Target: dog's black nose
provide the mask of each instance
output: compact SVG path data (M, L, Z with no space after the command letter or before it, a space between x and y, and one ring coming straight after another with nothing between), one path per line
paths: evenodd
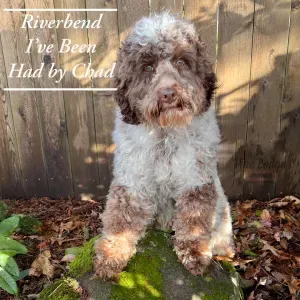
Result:
M177 92L174 87L170 87L168 88L163 88L158 90L158 94L159 100L165 103L170 103L174 102L177 94Z

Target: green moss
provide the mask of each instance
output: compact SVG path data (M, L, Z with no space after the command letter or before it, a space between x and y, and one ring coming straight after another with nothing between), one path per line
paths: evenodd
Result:
M92 271L93 269L94 244L95 240L99 238L99 236L97 236L92 239L83 245L83 247L79 254L76 256L75 260L70 263L69 268L69 273L68 275L77 279L83 276L87 273Z
M217 281L213 280L208 280L210 281L205 280L207 284L207 290L201 295L201 300L229 300L232 298L228 295L230 295L233 289L231 283Z
M56 281L47 287L39 294L38 299L41 300L79 300L80 298L80 291L79 293L80 288L78 282L75 280L71 278L64 278Z
M150 300L165 299L163 296L163 281L161 269L164 259L155 249L164 249L166 242L165 237L160 233L152 232L146 236L146 237L142 243L143 252L140 253L133 258L124 272L120 274L119 284L113 286L110 298L111 300L144 299Z
M225 280L215 279L211 277L205 277L204 279L206 283L205 292L201 297L202 300L216 300L214 299L223 300L240 299L244 299L243 292L241 288L239 283L240 281L239 276L234 267L231 263L226 261L222 261L221 264L223 268L228 272L230 276L230 280ZM236 291L235 296L237 298L233 298L232 292L235 290ZM236 284L233 283L236 282Z
M230 262L226 261L222 261L221 264L223 268L229 272L229 274L233 275L234 273L235 275L236 271L234 267Z

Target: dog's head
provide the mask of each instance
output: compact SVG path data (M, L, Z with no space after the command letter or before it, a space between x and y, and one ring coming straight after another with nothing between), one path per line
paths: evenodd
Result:
M197 35L194 26L186 21L176 19L167 13L149 18L144 18L136 24L134 31L123 43L118 55L115 80L117 88L116 99L122 113L124 122L135 125L143 123L167 127L185 126L189 124L195 115L200 115L209 108L215 88L216 78L206 52L206 47Z

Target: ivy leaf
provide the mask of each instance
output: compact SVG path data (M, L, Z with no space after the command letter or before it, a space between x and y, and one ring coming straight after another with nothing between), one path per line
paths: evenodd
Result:
M9 236L18 228L19 222L19 217L15 216L11 217L10 217L4 220L0 223L0 235Z
M8 254L7 251L14 251L17 253L22 254L26 254L27 252L27 248L18 242L10 238L0 235L0 253L4 253Z
M12 276L6 271L1 267L0 268L0 288L1 288L11 294L16 295L17 295L18 291L18 288L16 283Z
M29 275L29 269L26 269L24 270L20 272L19 271L19 276L15 277L16 276L13 276L15 280L16 281L20 280L24 278Z
M0 266L13 276L18 277L19 275L19 269L14 259L8 255L0 252Z
M0 201L0 221L4 220L6 216L8 211L8 207L7 206L4 202Z

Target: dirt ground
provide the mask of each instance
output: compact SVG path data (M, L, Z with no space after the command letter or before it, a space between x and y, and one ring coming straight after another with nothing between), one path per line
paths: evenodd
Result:
M232 212L234 235L236 247L236 257L232 259L224 257L215 257L216 260L226 260L232 263L241 276L241 282L244 289L245 299L264 299L300 299L300 200L295 197L290 196L283 198L279 198L264 202L254 200L238 201L232 205ZM32 269L31 274L18 282L20 293L20 299L36 299L39 292L50 282L65 275L67 271L68 256L65 256L65 250L72 247L80 247L83 243L101 232L101 214L104 204L94 201L70 200L54 200L47 198L20 200L3 200L9 207L9 214L23 214L33 216L42 221L42 225L39 229L39 233L34 235L15 234L14 239L23 242L28 249L28 255L20 255L16 257L20 270ZM38 271L33 268L38 262L37 258L45 253L49 256L49 270ZM0 291L0 299L15 299L10 295ZM90 299L83 290L82 299Z

